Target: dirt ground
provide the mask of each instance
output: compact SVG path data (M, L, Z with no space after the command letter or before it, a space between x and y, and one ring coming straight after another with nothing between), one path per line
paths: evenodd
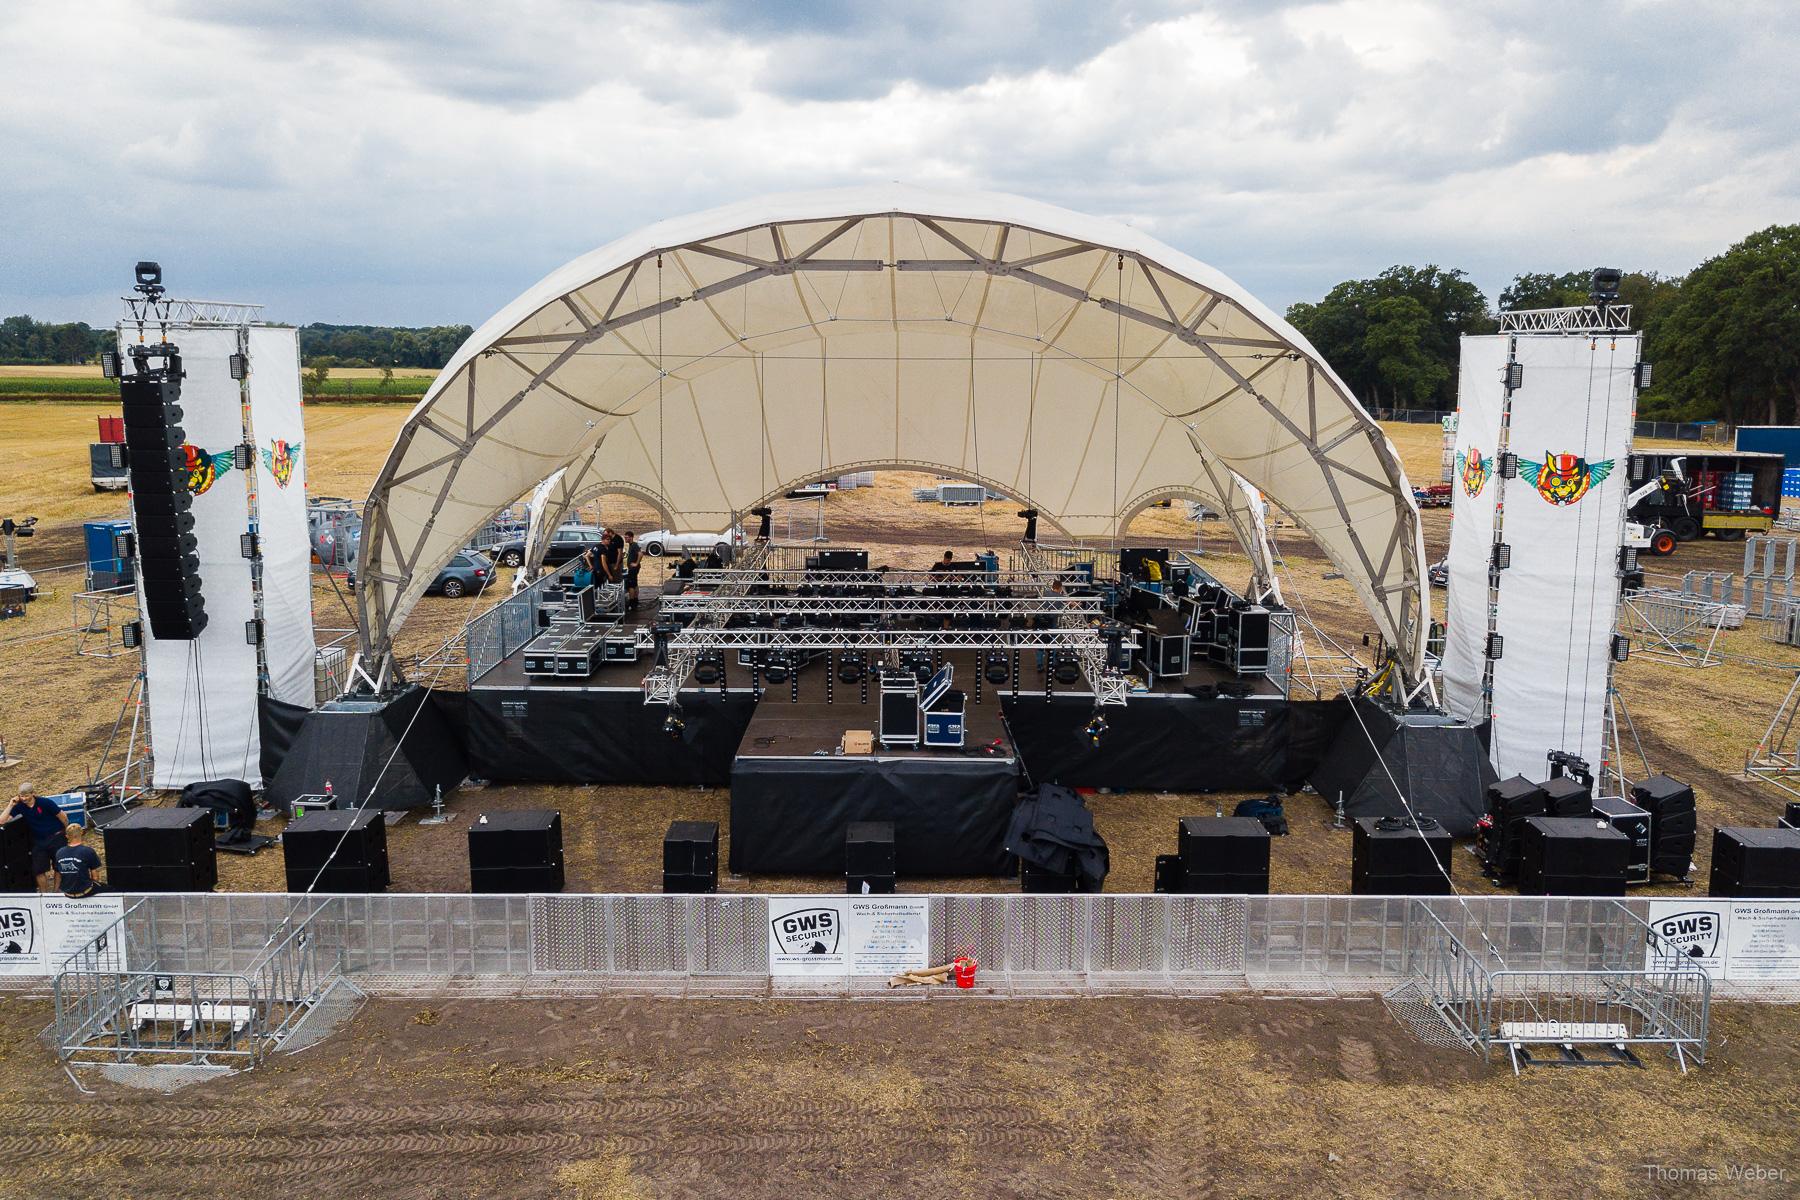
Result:
M21 544L21 558L51 594L31 605L26 619L0 623L0 740L26 763L0 772L0 791L28 779L49 790L89 778L118 719L136 667L136 656L75 657L79 571L55 569L81 560L80 521L126 514L124 495L92 493L84 448L108 405L86 403L0 404L0 515L39 515L38 536ZM1742 777L1743 762L1800 665L1800 651L1770 642L1753 623L1720 639L1725 665L1701 671L1657 662L1640 653L1618 671L1618 685L1652 768L1689 781L1700 795L1699 879L1705 880L1713 825L1771 825L1781 811L1782 793ZM426 829L410 820L390 830L396 889L463 890L467 885L463 840L467 822L486 808L557 808L563 812L570 889L652 890L659 884L660 837L670 819L719 819L728 839L725 791L672 788L498 786L464 789L450 799L458 821ZM924 566L944 550L1008 549L1020 531L1012 503L950 509L912 500L911 489L932 479L898 472L879 475L876 487L776 505L777 539L810 540L820 517L833 544L867 546L876 562ZM311 495L363 496L410 406L369 402L308 406L309 488ZM1135 793L1094 796L1090 803L1113 854L1112 890L1147 890L1155 854L1171 852L1179 817L1229 809L1236 797ZM1339 892L1348 888L1348 834L1328 828L1329 811L1318 797L1298 796L1288 802L1292 835L1274 846L1272 888L1285 892ZM1291 527L1275 528L1288 600L1356 654L1370 626L1361 608L1309 538ZM425 656L455 634L483 601L427 597L399 632L402 656ZM1740 569L1743 548L1709 540L1683 545L1673 558L1653 561L1653 582L1677 582L1683 569ZM1416 483L1437 480L1441 441L1436 426L1390 425L1387 429ZM220 856L221 888L259 890L284 886L279 850L248 858ZM1179 507L1142 513L1132 525L1131 539L1193 547L1195 529ZM1234 585L1247 577L1247 564L1220 524L1207 522L1200 534L1210 568ZM345 595L319 574L315 578L315 620L326 642L354 625ZM609 500L588 515L622 527L644 529L659 523L646 508ZM723 879L725 890L829 888L833 879ZM1428 556L1441 557L1450 536L1447 510L1425 511ZM904 880L906 890L1010 888L1009 880ZM1471 892L1489 891L1469 855L1455 857L1457 885ZM460 687L460 672L427 668L414 674L438 686ZM665 563L650 560L645 587L660 580Z
M0 1196L193 1197L565 1198L870 1196L1121 1197L1557 1197L1792 1196L1800 1186L1792 1080L1800 1065L1800 1008L1716 1006L1711 1061L1685 1077L1659 1057L1642 1069L1540 1069L1516 1080L1506 1066L1419 1044L1374 999L1317 1001L1234 995L1198 1000L1113 999L995 1003L946 991L925 1002L376 1001L318 1047L167 1096L100 1083L95 1095L80 1095L33 1037L51 1016L44 1001L0 1001ZM1677 1176L1651 1177L1647 1163L1671 1172L1754 1168L1786 1176L1701 1189Z

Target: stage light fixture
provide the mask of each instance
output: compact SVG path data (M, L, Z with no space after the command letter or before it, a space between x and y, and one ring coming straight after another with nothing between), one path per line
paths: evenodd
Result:
M114 558L120 560L130 560L135 556L136 550L135 534L129 530L114 534L113 543Z
M1108 731L1108 723L1100 712L1096 711L1084 728L1084 734L1094 746L1098 746L1103 736Z
M1497 661L1503 657L1504 643L1504 637L1497 633L1491 633L1487 636L1485 648L1485 657L1490 660Z
M1630 645L1629 637L1619 634L1614 634L1611 641L1611 659L1617 663L1625 663L1629 659Z
M236 381L242 381L248 376L248 361L247 356L241 353L233 353L228 359L230 378Z
M1638 549L1634 546L1627 545L1620 547L1618 569L1623 575L1636 571L1638 567Z
M247 532L240 535L240 554L242 558L255 560L260 554L259 536L253 532Z
M245 622L245 641L247 645L255 646L263 644L263 621L259 618L253 618Z
M671 709L666 717L662 727L664 733L671 737L679 737L685 729L685 722L677 710Z
M126 444L121 442L107 444L107 455L108 465L115 470L126 470L128 460Z
M1623 272L1618 268L1597 268L1592 272L1590 298L1593 303L1603 308L1619 298Z
M233 446L233 466L240 471L250 470L254 462L255 448L249 444L245 443Z
M1641 392L1650 388L1653 376L1653 366L1650 362L1639 361L1634 368L1634 384L1636 389Z
M1497 472L1502 479L1515 479L1518 474L1518 456L1515 452L1507 451L1498 455Z
M1503 377L1503 386L1509 391L1517 390L1522 386L1523 372L1523 364L1518 362L1509 362L1504 366Z
M121 645L127 649L138 649L142 643L142 626L140 621L132 621L124 624L121 628Z
M122 374L122 363L120 353L115 349L110 349L102 352L100 357L103 375L106 379L119 379Z
M159 263L152 261L138 261L134 269L134 289L151 301L159 300L165 290L162 280L162 270Z
M1510 567L1512 558L1510 543L1497 543L1492 547L1491 560L1491 569L1498 571L1506 570Z

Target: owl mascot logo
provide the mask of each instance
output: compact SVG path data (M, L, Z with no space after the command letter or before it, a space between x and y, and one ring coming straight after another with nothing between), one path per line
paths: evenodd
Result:
M230 471L235 460L232 450L210 453L197 446L184 443L182 447L188 490L195 496L203 494L211 488L220 476Z
M1596 485L1604 481L1610 474L1614 461L1610 459L1590 464L1581 456L1570 454L1552 454L1547 451L1543 462L1519 459L1519 473L1535 487L1538 494L1547 502L1559 506L1571 505L1579 501Z
M299 443L291 443L284 439L272 439L269 447L262 450L261 455L265 467L274 479L278 487L285 489L291 480L302 449Z
M1457 451L1455 458L1456 470L1465 494L1472 499L1479 496L1491 474L1491 460L1485 458L1477 447L1471 446L1465 451Z

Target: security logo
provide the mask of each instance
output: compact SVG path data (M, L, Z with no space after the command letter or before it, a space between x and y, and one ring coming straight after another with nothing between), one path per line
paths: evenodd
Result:
M790 955L828 955L837 953L840 931L837 911L829 908L809 908L782 913L771 920L772 930L781 952Z
M1554 454L1547 452L1542 462L1519 459L1519 471L1545 501L1558 506L1571 505L1581 500L1590 490L1608 477L1615 462L1611 459L1590 464L1585 458L1571 454Z
M0 955L27 955L33 952L35 941L35 924L34 913L30 908L18 907L0 908Z
M1722 928L1722 923L1718 912L1707 910L1694 910L1662 916L1653 922L1652 928L1664 947L1691 958L1710 959L1717 956Z
M1472 499L1479 496L1491 474L1491 460L1484 457L1477 447L1471 446L1465 451L1457 451L1455 458L1457 474L1465 494Z

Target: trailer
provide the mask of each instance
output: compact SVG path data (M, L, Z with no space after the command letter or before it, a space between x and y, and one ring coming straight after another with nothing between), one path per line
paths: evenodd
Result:
M1628 486L1646 492L1630 504L1627 515L1632 522L1669 531L1677 541L1690 541L1707 534L1726 541L1740 540L1748 533L1769 531L1780 511L1785 460L1781 454L1744 452L1700 453L1682 450L1639 450L1628 457Z

